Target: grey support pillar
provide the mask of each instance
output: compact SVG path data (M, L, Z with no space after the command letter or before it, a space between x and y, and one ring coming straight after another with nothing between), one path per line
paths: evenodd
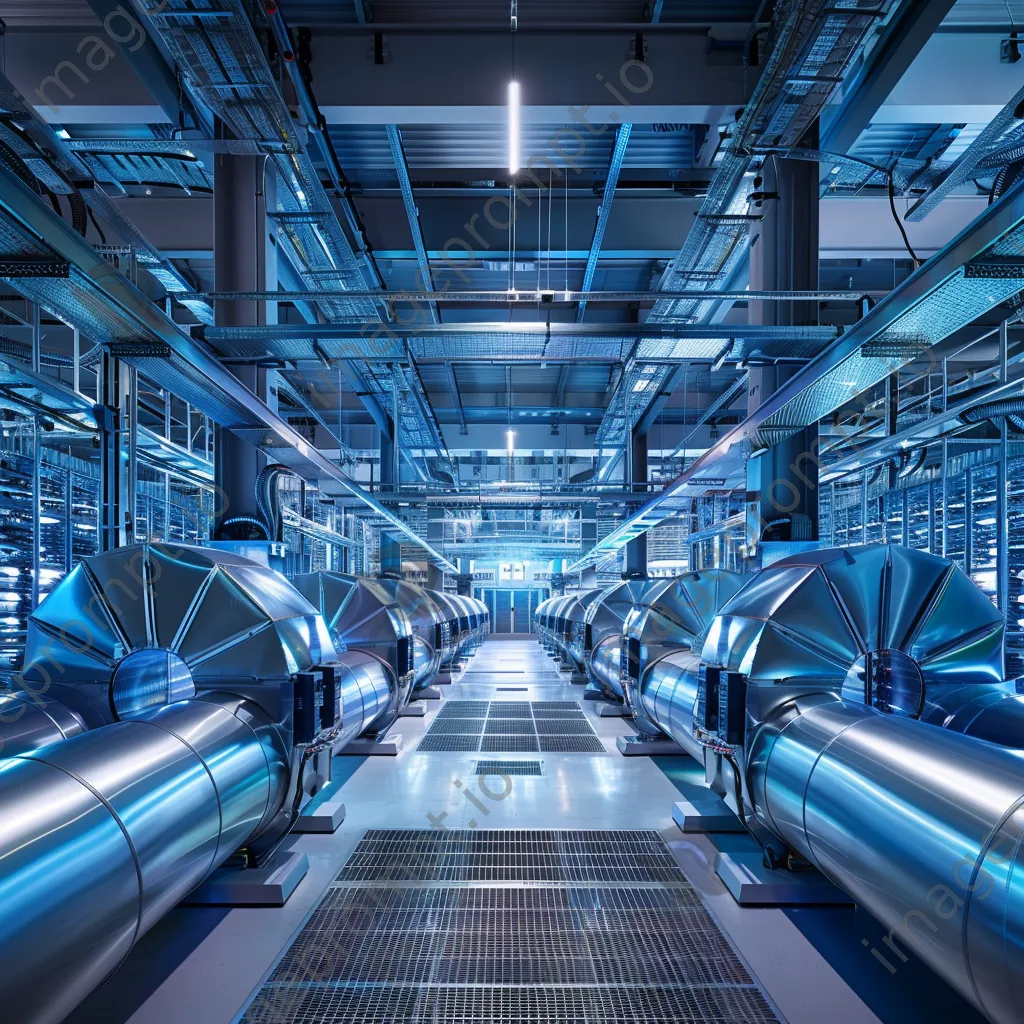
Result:
M428 507L427 541L436 551L442 551L444 544L444 509L434 506ZM444 570L432 563L427 563L427 588L443 591L444 587Z
M647 576L647 535L646 531L627 543L625 550L625 560L623 568L623 578L642 578ZM630 441L631 449L630 454L631 480L632 484L646 484L648 479L648 436L646 432L640 433L634 430L631 435Z
M457 578L457 594L460 596L473 596L473 578L470 566L470 559L462 557L457 560L459 570L459 574Z
M778 199L766 199L760 212L765 216L752 242L750 258L750 289L814 290L818 288L819 235L818 230L818 165L807 161L780 159L767 161L762 171L765 180L759 190L778 194ZM817 427L813 425L779 441L747 464L747 530L748 554L753 558L762 539L811 540L817 537L818 518ZM809 325L817 322L817 306L812 303L761 301L750 302L750 322L771 325ZM786 367L752 367L748 399L748 412L753 412L794 372Z
M382 575L402 575L402 548L399 540L386 533L382 532L380 536L380 571Z
M101 400L96 409L100 430L101 465L100 472L100 550L107 551L132 543L134 539L134 510L135 468L132 463L134 448L131 437L135 423L135 390L136 374L130 367L105 352L101 357L99 387Z
M219 291L274 291L278 284L273 224L267 219L268 199L265 191L273 189L273 176L265 173L265 158L216 154L215 159L214 234L215 287ZM262 521L255 498L255 481L266 460L259 450L223 427L217 427L216 476L220 513L215 529L219 532L227 523L240 517ZM271 325L277 322L277 303L236 301L218 301L215 308L216 326L246 327ZM267 371L251 367L238 367L231 370L247 388L263 401L268 400Z
M581 506L581 515L582 519L581 528L582 551L589 551L597 542L597 505L593 503L587 503ZM590 566L581 572L581 589L593 589L597 587L597 566Z

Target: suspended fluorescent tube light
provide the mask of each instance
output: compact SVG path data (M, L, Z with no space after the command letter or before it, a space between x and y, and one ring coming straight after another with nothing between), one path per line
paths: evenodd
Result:
M520 87L518 81L510 81L508 88L508 117L509 139L509 171L514 176L520 169L520 126L521 122L520 99Z
M515 431L511 430L507 430L507 452L510 457L514 454Z

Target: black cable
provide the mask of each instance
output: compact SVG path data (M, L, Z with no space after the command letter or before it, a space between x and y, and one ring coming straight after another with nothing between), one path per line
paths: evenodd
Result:
M913 248L911 244L903 223L898 214L895 202L895 191L892 171L888 172L887 187L890 208L894 219L902 237L906 248L914 263L915 269L920 267L922 263Z
M88 214L91 221L99 236L102 245L106 245L107 241L106 237L92 209L90 207Z

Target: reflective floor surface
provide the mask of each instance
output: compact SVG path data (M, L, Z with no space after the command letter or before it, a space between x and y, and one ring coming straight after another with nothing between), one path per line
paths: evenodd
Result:
M614 740L630 727L620 719L602 717L534 641L490 639L454 684L442 687L443 700L427 702L426 717L400 719L390 732L403 735L403 751L396 757L336 758L336 778L341 778L348 819L333 836L296 836L289 845L308 854L312 870L282 909L178 909L142 941L115 977L68 1019L73 1024L232 1024L268 979L368 829L465 829L655 830L749 972L788 1024L876 1024L920 1024L942 1018L935 1009L954 1007L960 1024L981 1022L933 974L912 960L892 977L869 955L861 940L881 941L880 926L855 910L816 908L804 910L740 909L713 873L714 837L682 835L670 816L677 794L699 774L690 758L621 757ZM439 714L453 715L452 701L519 701L576 701L605 748L604 753L418 751L420 739ZM476 772L480 759L540 762L540 774L509 775L508 785ZM453 1020L498 1020L487 1008L474 1012L461 1003ZM317 1024L316 1014L301 1016L302 1024Z

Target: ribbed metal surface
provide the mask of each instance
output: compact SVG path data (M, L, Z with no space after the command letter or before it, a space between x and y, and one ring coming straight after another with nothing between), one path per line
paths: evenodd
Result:
M578 701L499 701L487 702L449 701L440 711L426 732L418 747L419 752L466 752L511 753L524 752L603 753L606 749L589 723Z
M294 1024L422 1022L578 1022L582 1024L715 1021L719 1024L774 1024L778 1018L655 831L429 830L371 830L243 1018L244 1024Z

